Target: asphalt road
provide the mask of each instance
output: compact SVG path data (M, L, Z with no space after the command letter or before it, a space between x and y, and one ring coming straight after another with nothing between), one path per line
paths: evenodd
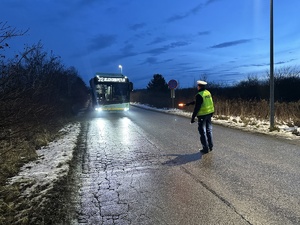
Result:
M89 118L86 135L85 148L80 172L78 176L80 185L76 203L77 213L71 224L115 224L154 225L167 224L171 225L212 224L300 224L300 142L281 139L260 134L256 134L214 125L214 150L202 156L199 151L200 146L199 135L197 131L197 124L190 124L188 118L145 110L133 106L130 111L124 116L117 114Z

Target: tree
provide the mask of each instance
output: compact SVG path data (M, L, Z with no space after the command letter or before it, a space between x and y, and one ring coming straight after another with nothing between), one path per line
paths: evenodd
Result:
M28 30L24 31L19 31L15 29L17 28L13 28L10 26L6 24L8 23L4 22L1 22L0 20L0 50L4 50L5 48L9 48L9 44L5 41L14 37L21 36L22 36L27 33ZM5 55L0 52L0 58L5 58Z
M49 55L44 51L41 43L36 44L31 47L26 48L24 53L21 53L19 59L0 64L0 126L2 130L9 129L14 130L9 135L12 137L20 137L29 126L37 126L41 124L46 125L53 124L60 119L69 117L74 110L74 105L82 105L88 100L88 91L86 86L83 81L79 76L77 71L74 67L66 68L60 60L60 57L56 56L52 53ZM3 136L4 141L7 137Z
M154 74L153 77L153 79L149 82L147 86L147 90L151 91L155 91L164 92L168 91L168 86L164 78L161 74Z

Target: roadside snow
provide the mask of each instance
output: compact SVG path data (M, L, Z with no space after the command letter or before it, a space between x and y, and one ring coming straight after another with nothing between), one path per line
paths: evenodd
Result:
M20 183L21 190L23 190L22 196L30 199L39 191L39 198L47 194L47 192L53 188L53 184L61 178L67 175L69 170L69 163L73 156L73 151L76 145L77 139L80 132L80 123L68 125L58 132L62 134L62 138L52 142L47 146L40 148L42 149L37 150L38 158L37 160L30 162L24 165L21 169L19 174L9 180L9 184L11 185L16 183Z

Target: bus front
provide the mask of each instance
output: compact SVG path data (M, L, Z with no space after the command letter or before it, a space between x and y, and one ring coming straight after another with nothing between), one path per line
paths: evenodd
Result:
M91 86L93 93L93 103L95 110L99 112L104 111L116 112L123 111L129 111L131 86L127 77L122 75L96 75L91 81Z

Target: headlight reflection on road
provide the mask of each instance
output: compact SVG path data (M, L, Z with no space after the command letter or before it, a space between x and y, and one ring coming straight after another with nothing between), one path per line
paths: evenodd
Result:
M116 117L112 116L114 117L109 117L99 118L95 121L98 132L98 140L102 143L111 142L116 144L119 143L125 146L132 144L132 135L130 135L130 125L131 121L129 118L125 117Z
M121 138L122 136L121 140L123 144L129 144L130 142L130 128L129 130L130 119L126 117L124 117L120 120L120 124Z
M101 142L105 142L105 132L106 120L103 118L99 118L95 121L97 125L98 126L96 126L98 130L98 134L99 136L98 140Z
M96 124L97 122L97 127L102 130L105 126L105 120L102 118L98 118Z

